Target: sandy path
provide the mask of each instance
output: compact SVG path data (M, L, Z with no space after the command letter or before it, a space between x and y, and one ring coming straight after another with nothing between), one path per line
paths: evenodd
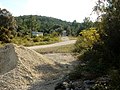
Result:
M42 45L36 46L26 47L29 49L35 49L44 48L53 47L60 46L64 45L73 44L77 41L75 40L67 40L69 41L60 42L52 44L46 45Z
M31 86L31 88L27 90L54 90L54 88L56 84L56 83L60 82L65 75L71 70L72 70L74 65L76 65L76 58L74 57L69 53L50 53L48 54L43 54L46 56L50 59L54 61L59 64L61 68L60 68L61 70L59 71L59 75L58 75L54 77L55 76L48 78L50 79L46 79L43 83L43 80L41 83L41 80L39 80ZM56 43L47 45L34 46L28 47L27 48L31 49L35 49L44 48L53 47L65 45L73 44L77 41L75 40L69 40L65 38L67 37L63 38L62 39L63 42Z

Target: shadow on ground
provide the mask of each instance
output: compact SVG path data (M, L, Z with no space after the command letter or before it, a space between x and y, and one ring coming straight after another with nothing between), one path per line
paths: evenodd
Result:
M74 65L77 65L75 64L79 61L73 61L68 64L62 64L56 63L57 67L57 69L55 65L55 67L48 65L37 66L35 69L40 72L45 73L43 74L48 74L47 77L44 77L44 75L41 81L41 79L36 81L36 82L31 85L28 90L54 90L54 88L56 84L56 83L61 82L62 82L63 78L64 77L68 74ZM43 69L47 67L47 68L49 69L45 70Z

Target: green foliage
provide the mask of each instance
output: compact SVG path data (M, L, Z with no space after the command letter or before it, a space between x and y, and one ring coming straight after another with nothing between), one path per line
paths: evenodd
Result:
M111 90L120 90L120 72L117 70L111 70L109 74L110 74L111 78L111 80L110 84Z
M72 73L69 74L69 79L72 80L82 79L82 77L81 73L83 70L83 68L79 65L80 66L76 66L74 70L70 72Z
M79 36L77 41L75 45L75 50L74 51L79 53L84 50L92 49L93 45L98 41L101 39L99 39L100 37L95 28L91 28L87 30L83 30L80 32L80 36Z
M111 58L108 57L108 59L104 59L107 57L103 57L103 59L107 60L105 61L111 63L111 65L110 66L118 69L120 68L119 64L120 64L119 58L120 54L119 55L120 51L120 41L119 43L120 37L120 21L119 23L120 19L120 1L118 0L110 0L112 1L106 0L104 1L100 0L100 2L98 2L98 4L95 8L98 13L98 10L100 14L101 12L101 22L99 23L99 27L98 27L101 38L101 39L104 43L104 47L106 48L106 52L110 51L108 52L110 52L108 56L111 56ZM107 6L106 4L107 2Z
M58 37L59 36L58 32L53 32L51 35L51 37Z
M37 42L41 41L41 38L39 37L35 37L34 39L33 37L33 42Z
M16 27L16 23L14 18L10 12L5 9L0 9L0 26L5 28L9 30L15 29Z
M18 27L17 31L18 31L20 36L21 34L26 35L30 35L32 31L36 31L43 32L45 34L52 34L53 32L57 32L59 36L60 35L61 35L63 30L66 30L67 31L67 35L70 36L77 36L81 30L88 28L89 28L95 24L91 21L90 20L89 18L85 18L84 22L83 23L79 23L74 20L73 22L68 22L57 19L50 17L41 16L33 15L25 15L27 16L23 16L15 17L15 18L17 22Z
M96 35L85 33L87 32L80 33L82 38L79 39L76 44L76 50L78 50L77 52L81 53L81 50L87 49L87 51L82 54L84 55L78 57L83 60L81 61L85 63L85 66L80 68L84 68L85 67L84 71L90 72L91 73L95 73L101 76L102 75L107 75L111 76L111 80L109 88L112 88L107 90L119 90L120 88L120 68L120 41L119 43L120 37L120 1L118 0L98 0L97 7L96 5L95 10L100 16L98 25L98 39L96 39ZM99 87L101 88L95 89L98 90L104 90L106 89ZM94 35L95 37L95 42L94 40ZM91 35L92 37L93 39L91 39Z
M8 43L12 40L9 39L13 38L14 35L15 37L16 31L15 32L16 27L16 23L14 19L14 18L10 12L5 9L0 9L0 41L7 43Z
M59 42L59 37L51 37L51 35L47 36L35 36L31 38L29 35L25 35L27 36L19 37L13 37L15 38L11 39L11 42L19 45L31 46L36 45L43 45L52 43Z
M16 17L18 28L18 32L22 32L20 33L27 35L31 33L31 31L36 31L43 32L45 34L50 34L54 32L55 30L55 32L59 32L59 34L62 29L63 31L63 28L68 26L68 25L71 23L67 22L57 19L49 17L42 16L32 15L28 15L26 16L22 16ZM28 33L25 33L26 32Z
M0 28L0 33L2 33L0 36L0 41L7 42L5 43L10 42L10 39L7 34L9 34L9 30L8 30L4 28Z
M85 17L85 20L84 18L83 22L84 20L83 25L85 29L89 29L89 28L93 27L93 23L90 19L90 17Z
M43 41L50 41L50 37L49 36L45 36L47 37L44 37Z

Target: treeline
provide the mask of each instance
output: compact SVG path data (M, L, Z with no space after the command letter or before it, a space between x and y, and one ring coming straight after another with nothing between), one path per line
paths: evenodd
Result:
M59 36L64 30L66 31L68 36L77 36L81 30L86 29L84 28L88 28L95 25L94 24L92 21L91 22L89 18L85 18L83 23L79 23L74 20L73 22L62 21L62 20L50 17L43 16L31 15L27 15L23 16L15 17L18 27L17 32L19 32L19 35L31 35L29 34L33 31L43 32L45 34L52 34L53 32L57 32Z

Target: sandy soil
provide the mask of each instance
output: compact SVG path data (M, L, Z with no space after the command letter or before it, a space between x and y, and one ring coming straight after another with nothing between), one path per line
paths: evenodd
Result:
M72 65L77 61L69 54L50 54L42 55L36 52L35 51L22 46L18 46L11 44L6 46L5 47L0 49L0 86L0 90L54 90L54 88L55 84L61 80L64 75L68 73L72 67ZM48 57L50 58L47 58Z
M31 89L29 90L54 90L54 88L57 83L62 81L63 77L67 74L73 69L74 65L78 64L77 63L76 58L74 57L69 53L51 53L53 54L49 53L50 54L43 54L50 59L51 59L56 62L59 66L60 68L58 72L60 73L56 75L46 79L44 82L42 82L39 80L35 83L33 84Z

